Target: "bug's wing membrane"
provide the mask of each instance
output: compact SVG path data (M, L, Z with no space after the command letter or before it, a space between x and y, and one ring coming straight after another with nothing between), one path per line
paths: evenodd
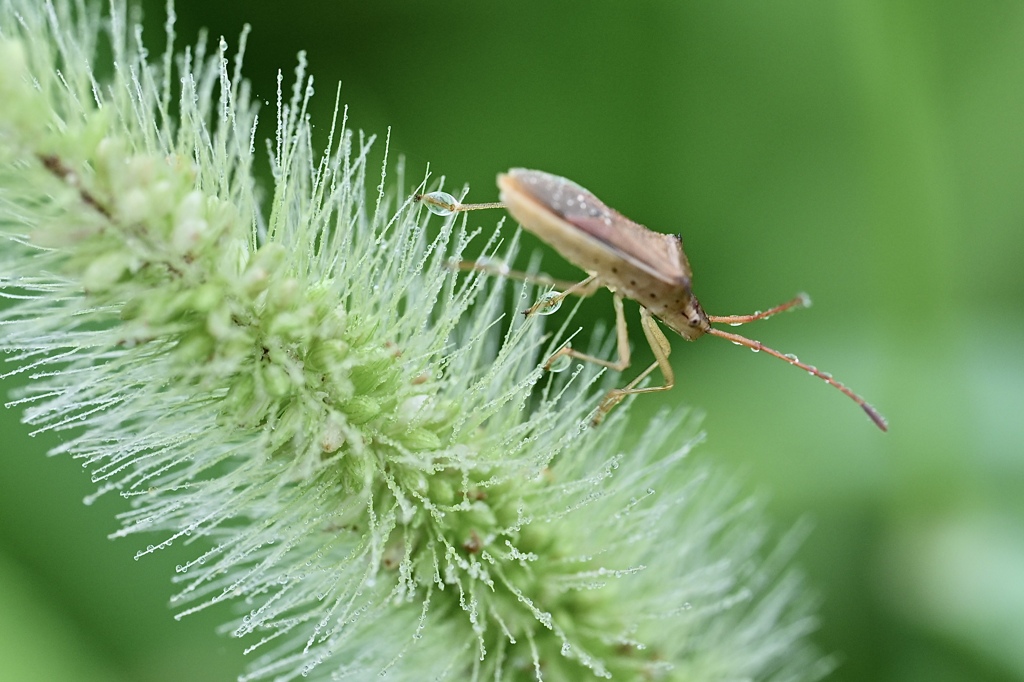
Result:
M516 214L517 209L537 216L544 213L568 223L569 229L575 228L574 237L578 240L583 234L612 250L631 265L665 282L690 289L691 271L678 236L654 232L622 215L602 202L588 190L567 179L540 171L521 169L513 169L499 177L498 184L502 191L502 200L508 204L510 212L525 224L525 220ZM563 245L554 244L562 253L569 256L570 252ZM580 266L588 270L586 263L576 262ZM527 207L524 200L535 205ZM537 235L550 242L545 235Z
M562 218L614 250L624 259L664 281L689 287L691 279L691 272L681 246L681 239L676 235L668 235L652 231L612 210L606 209L612 214L608 219L585 216L579 217L568 215ZM642 228L642 232L631 228Z

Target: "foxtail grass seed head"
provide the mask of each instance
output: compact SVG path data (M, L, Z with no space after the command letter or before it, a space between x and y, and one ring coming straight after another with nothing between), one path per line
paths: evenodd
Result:
M369 679L385 674L392 680L817 679L827 666L805 642L812 622L802 587L784 565L790 546L765 553L759 511L719 477L687 456L699 439L694 422L679 410L651 422L637 447L627 435L625 409L596 431L587 427L597 375L590 369L548 374L538 364L565 340L508 307L501 279L453 271L470 237L464 213L436 217L410 199L426 186L408 187L403 166L380 164L388 146L351 131L339 107L322 151L313 148L308 108L314 89L302 59L263 119L278 121L269 136L257 124L257 106L239 73L247 39L175 48L174 20L167 21L167 53L151 63L123 3L115 0L105 15L70 0L0 0L0 344L4 377L23 382L8 402L36 432L59 432L63 440L54 452L79 459L102 494L126 500L116 536L140 536L139 560L160 560L157 550L187 539L196 556L176 568L173 602L178 618L226 601L239 613L226 630L243 641L252 663L241 679ZM257 187L253 167L265 137L273 177L264 196ZM512 259L510 249L485 248L490 258Z

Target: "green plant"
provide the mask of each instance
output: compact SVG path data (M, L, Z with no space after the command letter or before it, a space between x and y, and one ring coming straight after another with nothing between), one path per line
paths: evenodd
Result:
M227 629L246 641L255 658L244 679L344 676L433 679L815 679L828 667L804 640L812 622L798 579L784 570L789 544L763 557L764 532L756 506L687 454L699 439L693 419L664 415L648 425L640 448L627 444L625 409L597 430L586 427L594 373L545 374L538 365L560 339L544 335L539 319L511 316L504 334L496 324L505 312L504 283L479 276L458 277L445 264L461 255L471 235L454 217L431 231L426 211L411 203L403 168L367 192L372 139L353 134L336 115L325 151L317 153L306 111L313 89L301 58L289 96L279 87L276 136L269 149L273 190L264 202L253 174L257 112L240 74L245 35L232 62L223 41L210 56L203 42L176 54L172 18L164 58L153 65L118 1L106 19L81 3L4 0L0 28L0 288L10 304L0 311L0 343L14 369L32 379L12 403L36 429L67 432L59 451L83 461L102 493L117 493L130 503L117 536L141 533L157 538L139 557L175 542L195 543L198 555L176 575L179 617L227 600L242 613ZM90 65L113 64L109 78L95 77Z

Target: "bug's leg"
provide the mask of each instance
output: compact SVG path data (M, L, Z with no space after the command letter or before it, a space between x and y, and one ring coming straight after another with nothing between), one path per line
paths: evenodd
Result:
M532 314L543 308L552 309L557 308L565 297L570 295L589 296L596 292L601 286L595 275L591 275L581 282L577 283L556 279L542 273L534 275L509 269L503 264L494 264L482 258L483 262L456 261L449 264L453 269L482 271L486 273L553 287L563 290L559 293L552 293L523 313L527 315ZM438 191L414 195L413 200L423 204L430 212L443 216L449 216L455 213L484 209L507 208L506 204L499 202L471 204L462 203L449 193Z
M621 295L615 294L613 301L616 317L616 331L618 355L618 359L614 362L577 351L567 344L563 346L546 361L544 367L549 370L556 361L562 357L575 358L585 362L589 362L621 372L629 367L631 361L628 332L625 322L622 299ZM593 278L587 278L582 284Z
M624 388L611 390L602 401L592 421L592 425L598 425L611 410L628 395L671 390L675 382L674 373L668 358L672 347L654 318L646 308L641 308L641 323L646 338L656 358L654 362ZM664 376L664 385L639 388L635 388L658 367Z
M499 202L468 204L464 204L451 194L441 191L436 191L423 194L415 194L412 200L423 204L430 212L440 216L449 216L455 213L483 209L506 208L506 204Z
M447 266L454 270L480 272L486 274L525 282L536 285L552 287L558 290L570 289L575 286L576 282L554 278L544 273L529 273L511 269L500 260L483 257L475 261L459 260L452 259ZM599 289L599 285L594 285L584 292L574 293L574 295L585 296L591 295Z
M523 311L523 316L529 316L545 309L552 314L566 297L574 295L583 297L593 295L602 285L595 275L590 275L585 279L572 285L560 292L553 291L543 296L531 307Z

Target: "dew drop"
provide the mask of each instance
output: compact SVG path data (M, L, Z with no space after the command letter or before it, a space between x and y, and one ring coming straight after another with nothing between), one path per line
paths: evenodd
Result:
M738 322L733 322L728 324L732 327L737 327L742 325L742 323Z
M563 298L560 292L554 291L546 293L537 301L535 313L542 315L550 315L557 311L561 306Z
M548 370L552 372L562 372L568 369L572 363L572 358L568 355L562 355L554 359L548 367Z
M756 347L751 347L750 350L755 353L760 352L760 348Z
M799 362L799 361L798 357L794 354L785 354L785 357L792 362Z
M426 207L430 212L440 216L450 216L456 212L455 208L459 203L457 199L449 193L438 191L420 195L419 199Z
M510 269L507 263L500 259L486 256L482 256L476 260L476 266L481 269L489 273L501 276L507 276Z

